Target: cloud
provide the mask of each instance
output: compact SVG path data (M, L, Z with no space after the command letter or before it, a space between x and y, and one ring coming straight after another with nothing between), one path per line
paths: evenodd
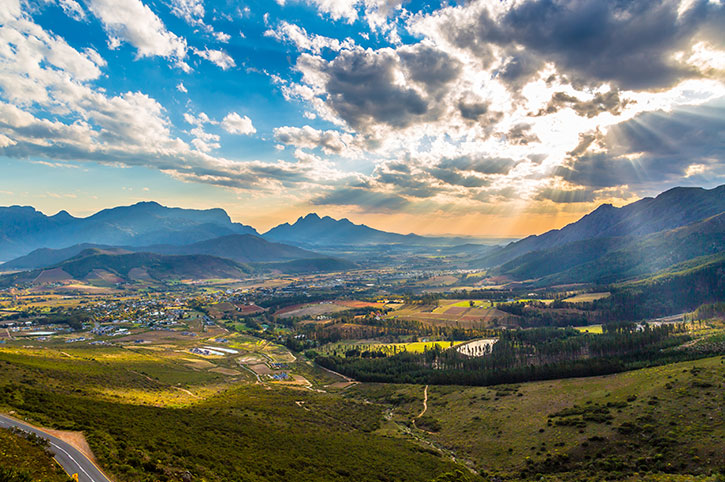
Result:
M287 126L276 128L274 131L275 140L281 143L291 145L302 148L313 149L319 148L327 154L338 154L355 155L352 151L352 145L354 140L352 135L332 130L322 131L307 125L300 128Z
M310 202L315 205L327 205L356 206L360 207L369 212L379 212L388 213L402 210L409 206L410 202L402 196L392 193L387 193L370 190L365 188L351 187L342 187L312 198Z
M188 91L186 87L184 86L183 82L179 82L176 86L176 89L180 92L184 93L188 93Z
M196 26L200 26L204 25L203 19L205 15L204 0L171 0L171 12L176 16L184 19L189 25Z
M391 49L381 49L377 51L356 48L352 50L344 50L333 60L329 62L321 58L304 54L298 59L297 67L303 74L306 81L316 90L326 95L325 104L334 114L355 129L364 129L375 124L385 124L399 128L405 127L426 114L429 109L429 103L424 94L413 88L397 81L401 73L401 65L398 55Z
M328 15L333 20L341 20L348 23L352 23L359 19L361 12L371 30L376 31L386 32L390 35L393 31L393 26L388 23L389 17L397 10L401 8L404 0L303 0L308 4L314 6L320 13ZM276 1L281 5L285 5L287 1L281 0ZM393 39L398 39L393 35Z
M545 108L540 110L537 115L545 115L557 112L563 108L572 108L578 115L590 118L597 116L601 113L608 112L614 115L619 115L631 100L621 99L619 90L609 90L608 92L602 93L597 93L588 100L581 100L577 97L563 92L555 92Z
M118 46L122 42L128 42L136 48L138 57L147 57L158 56L175 60L178 65L187 71L188 67L182 60L186 57L187 47L186 40L167 30L160 18L146 5L139 0L127 0L120 2L113 0L89 0L89 7L91 11L102 23L108 35L112 46Z
M301 185L320 186L339 182L347 176L326 160L313 156L300 154L296 161L231 160L208 154L219 145L219 136L205 132L202 126L216 123L203 113L196 115L188 113L183 117L194 127L190 133L194 138L190 145L177 136L163 106L155 99L141 92L126 92L111 96L104 90L93 88L90 83L101 76L101 71L92 54L78 52L61 39L48 33L31 21L18 9L8 8L4 2L0 16L10 16L0 28L0 43L12 43L13 49L0 49L0 62L3 66L0 82L0 155L15 159L88 162L119 166L142 166L159 170L178 179L240 189L255 189L262 192ZM254 128L248 118L231 112L222 122L222 126L233 132L250 133ZM33 115L35 110L43 112L42 116Z
M188 25L199 28L221 43L228 43L232 36L223 32L216 32L213 27L203 21L206 14L203 0L170 0L171 13L174 15L185 20Z
M256 130L251 120L248 116L240 116L237 112L232 112L225 116L221 123L222 128L231 134L244 135L250 135L256 133Z
M333 51L339 51L342 49L350 49L355 45L353 40L349 38L342 40L336 39L315 34L309 34L304 28L297 25L283 21L274 29L269 29L263 35L274 38L279 41L293 44L299 51L307 51L319 54L325 49L329 49Z
M236 66L234 59L225 52L221 50L211 50L207 48L200 50L193 47L193 52L198 56L210 61L219 67L223 70L228 70L228 69Z
M586 189L573 189L569 190L547 187L540 190L537 194L535 199L542 200L549 200L558 203L583 203L595 201L596 196L593 191Z
M57 3L61 7L65 14L74 19L79 21L85 19L86 15L85 11L77 1L73 0L45 0L46 3Z
M531 78L545 62L553 62L559 70L578 82L597 84L609 82L623 89L659 89L671 86L683 79L702 75L699 71L685 62L675 60L676 53L691 50L696 42L708 39L722 46L722 37L716 40L718 25L723 26L725 10L718 2L695 0L688 2L691 7L683 9L679 2L667 0L636 0L625 2L603 2L596 0L569 0L557 2L546 0L531 0L512 3L493 3L480 0L457 7L449 7L431 15L418 17L411 27L415 32L431 36L456 48L463 49L480 58L485 67L495 60L495 51L510 55L500 68L500 75L508 82Z
M599 187L651 185L655 183L675 180L705 172L710 166L721 165L725 152L725 106L719 101L707 105L680 109L670 112L659 111L642 113L632 119L613 126L606 134L596 133L582 137L582 142L571 154L569 161L554 172L575 185Z

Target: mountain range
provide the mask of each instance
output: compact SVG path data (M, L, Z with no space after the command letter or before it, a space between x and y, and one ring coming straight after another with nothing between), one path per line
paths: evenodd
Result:
M473 261L473 266L489 268L492 274L503 275L515 280L528 280L540 285L549 285L559 283L607 283L643 276L690 259L719 253L725 250L725 185L709 190L698 188L674 188L653 198L646 198L620 208L605 204L576 222L557 230L553 230L538 236L532 236L492 251L484 257Z
M328 216L320 217L315 213L311 213L299 218L294 224L284 223L277 226L263 234L264 238L273 241L305 246L358 246L388 244L418 245L423 244L441 244L446 245L461 244L469 241L464 238L453 238L427 237L414 234L405 235L378 230L365 225L355 224L345 218L337 220Z
M652 198L646 198L619 208L606 203L575 222L564 227L497 247L471 243L469 238L426 237L417 235L392 233L313 213L300 217L294 224L284 223L261 235L252 227L233 222L222 209L192 210L165 207L153 201L104 210L86 218L76 218L63 211L53 216L47 216L30 207L0 207L0 260L6 260L2 270L57 269L72 260L103 260L112 264L144 259L156 266L177 266L171 257L190 257L231 273L277 270L290 273L345 270L355 268L356 264L316 252L369 253L389 253L395 250L414 248L428 250L433 254L454 257L456 265L465 268L487 269L489 274L540 285L567 283L607 283L644 276L684 261L723 252L725 248L725 189L725 185L710 189L677 187ZM168 271L179 277L190 270L174 268ZM109 269L123 279L123 270ZM235 263L231 268L217 259ZM166 258L143 258L142 254ZM179 267L188 261L178 258ZM160 273L160 267L149 272Z
M26 254L38 248L65 248L84 243L117 246L140 246L158 244L187 244L233 234L258 234L254 228L233 222L223 209L198 210L166 207L154 202L142 202L133 205L106 209L85 218L76 218L64 211L52 216L47 216L31 207L12 206L0 208L0 261L6 261Z

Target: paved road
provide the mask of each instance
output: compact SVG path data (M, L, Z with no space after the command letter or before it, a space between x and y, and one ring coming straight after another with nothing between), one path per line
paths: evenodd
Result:
M55 458L66 471L70 474L78 474L80 482L111 482L87 457L78 450L69 444L53 436L48 434L37 428L15 419L0 414L0 427L7 428L16 427L35 434L49 440L51 449L55 454Z

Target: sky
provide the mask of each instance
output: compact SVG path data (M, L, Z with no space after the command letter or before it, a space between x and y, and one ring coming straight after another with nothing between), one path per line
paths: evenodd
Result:
M434 2L387 0L1 0L0 5L0 205L31 205L50 215L63 209L81 217L108 207L148 200L188 208L223 207L234 220L263 231L313 211L391 231L502 237L535 234L570 223L604 203L622 205L676 186L712 187L725 183L725 6L721 0L483 0Z

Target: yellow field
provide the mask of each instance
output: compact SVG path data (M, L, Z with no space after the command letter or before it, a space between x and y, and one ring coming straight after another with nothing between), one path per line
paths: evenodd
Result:
M591 325L578 327L574 327L574 329L580 332L585 333L598 334L602 334L603 332L602 326L601 324L597 324L595 325Z
M475 304L472 306L479 307L492 307L493 305L491 301L485 300L472 300ZM449 307L470 307L470 300L462 300L446 306Z
M598 292L594 293L583 293L564 299L563 301L572 303L583 302L589 302L609 297L611 293L607 292Z
M398 352L403 350L414 353L420 353L438 346L442 349L446 349L462 344L462 341L432 341L428 342L419 342L401 343L379 344L369 345L370 349L392 350L397 349Z

